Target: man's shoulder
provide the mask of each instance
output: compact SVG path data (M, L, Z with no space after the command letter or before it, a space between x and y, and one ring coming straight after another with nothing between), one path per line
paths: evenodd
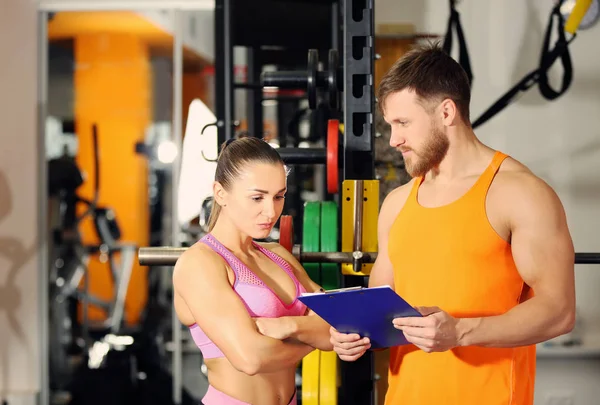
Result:
M525 209L534 209L546 204L554 205L559 199L557 193L546 181L536 174L524 164L511 157L507 157L498 171L489 191L490 196L497 200L501 200L507 207L512 206L516 206Z
M502 164L498 172L494 181L495 185L502 189L502 193L521 192L527 193L531 191L535 191L539 188L550 188L547 182L533 172L531 169L521 162L511 157L507 157Z
M386 217L392 217L396 215L402 208L406 202L415 183L416 179L411 179L410 181L402 185L395 188L387 194L385 198L381 207L380 214Z

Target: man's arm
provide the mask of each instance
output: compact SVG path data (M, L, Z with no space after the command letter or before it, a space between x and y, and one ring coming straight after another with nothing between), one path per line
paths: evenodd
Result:
M224 262L215 254L199 246L187 250L178 260L174 270L173 280L175 293L179 295L187 305L196 323L217 346L236 369L249 375L272 372L295 366L300 360L314 349L307 345L296 342L286 342L262 335L258 330L243 303L231 287Z
M457 326L459 345L464 346L472 345L494 347L512 347L536 344L566 333L572 330L575 320L574 253L573 243L569 231L563 206L555 192L541 180L529 174L519 174L519 179L514 179L506 195L510 195L513 200L510 211L511 244L514 261L524 281L534 291L534 297L518 305L505 314L497 316L459 320Z
M369 279L369 287L376 287L384 285L388 285L394 289L394 280L393 267L388 255L388 242L390 229L398 213L406 201L413 181L392 191L385 199L381 207L378 219L378 229L377 233L378 241L378 252L377 257L372 267Z

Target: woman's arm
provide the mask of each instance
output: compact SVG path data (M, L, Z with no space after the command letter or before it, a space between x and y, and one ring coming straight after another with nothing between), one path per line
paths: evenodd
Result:
M174 270L173 281L175 293L179 295L187 305L197 324L224 354L236 369L249 375L271 372L296 366L302 358L314 350L311 346L297 342L286 342L266 336L259 333L245 306L232 288L227 276L227 267L220 256L200 245L188 249L178 260Z
M261 332L270 336L283 339L293 339L306 344L323 351L332 351L333 347L330 341L330 325L320 317L312 311L308 310L305 316L288 316L277 318L258 318L255 320ZM312 280L310 278L303 267L291 253L279 244L273 243L265 246L288 262L294 271L295 276L308 292L315 292L322 291L322 288Z

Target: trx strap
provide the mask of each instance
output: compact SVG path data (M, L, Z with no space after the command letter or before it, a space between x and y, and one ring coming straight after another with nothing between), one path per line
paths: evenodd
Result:
M459 47L459 63L466 73L470 84L472 87L473 77L467 46L465 39L460 20L460 16L455 6L456 4L456 0L450 0L450 17L449 17L447 29L443 45L443 50L450 55L453 43L453 26L455 26Z
M517 95L528 90L537 83L541 94L544 98L550 101L559 97L567 91L570 86L572 79L572 64L568 46L575 38L574 34L570 40L566 39L564 27L564 21L560 11L560 7L564 0L562 0L557 3L551 13L543 44L539 67L525 76L524 78L500 98L473 123L471 127L475 128L484 123L505 108L510 104L515 101ZM564 69L561 88L557 91L550 86L548 79L548 71L559 57L561 61ZM549 49L550 38L553 25L553 21L556 16L557 22L557 32L558 38L553 49Z

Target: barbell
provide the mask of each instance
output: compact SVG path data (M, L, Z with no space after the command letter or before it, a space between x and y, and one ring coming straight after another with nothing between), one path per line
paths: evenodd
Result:
M327 89L329 96L329 101L330 107L335 111L338 107L338 96L343 86L338 77L342 76L339 61L338 51L334 49L330 49L328 55L328 70L319 72L318 67L319 59L318 50L314 49L309 49L308 53L307 70L297 71L266 71L261 74L261 85L264 87L276 87L284 89L305 89L307 93L307 97L310 109L316 109L317 103L317 89Z
M377 257L378 252L364 252L360 251L352 252L303 252L300 244L294 244L292 247L292 253L297 260L301 262L312 263L352 263L357 259L364 263L374 263ZM138 250L139 265L147 266L154 265L173 266L179 258L188 248L183 247L143 247ZM600 253L596 252L575 253L575 264L600 264ZM284 240L289 240L289 235L282 235ZM291 219L291 216L282 216L282 222L286 217ZM280 227L281 234L283 227Z
M308 263L353 263L354 259L359 259L364 263L374 263L377 257L377 252L302 252L302 248L300 244L293 245L292 253L298 261ZM186 247L143 247L138 250L139 264L145 266L155 265L160 266L174 266L179 258L187 249Z

